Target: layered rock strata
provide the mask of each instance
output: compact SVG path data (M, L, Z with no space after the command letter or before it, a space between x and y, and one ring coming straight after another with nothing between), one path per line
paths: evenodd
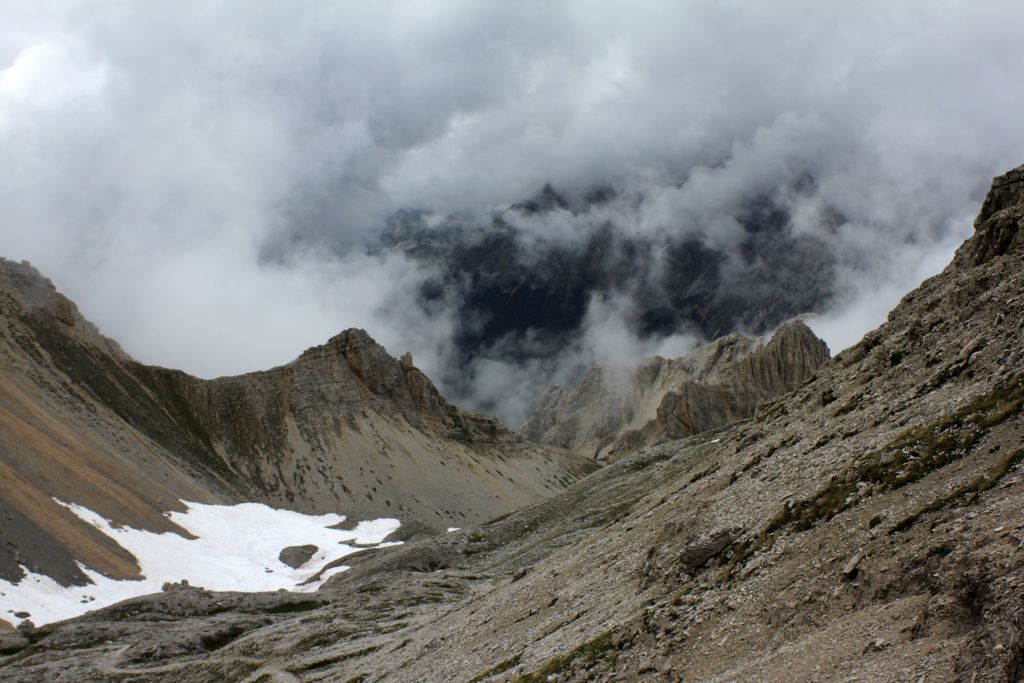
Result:
M521 430L524 435L539 442L563 448L601 460L613 460L650 445L695 434L754 415L759 404L798 388L829 356L827 346L801 322L795 321L783 324L766 344L735 332L673 360L656 356L642 361L634 368L599 366L592 369L577 386L570 390L556 385L549 390Z

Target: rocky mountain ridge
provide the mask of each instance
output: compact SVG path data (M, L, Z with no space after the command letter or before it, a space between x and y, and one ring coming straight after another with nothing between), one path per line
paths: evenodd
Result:
M600 460L612 460L663 441L686 437L754 415L760 403L798 388L829 356L827 347L803 322L793 321L782 325L766 343L735 332L674 359L655 357L641 361L635 368L595 366L571 391L556 385L543 397L533 415L520 430L535 441L567 449Z
M473 528L368 553L310 598L278 594L236 594L180 589L123 603L75 620L4 637L0 670L7 680L288 681L683 681L1020 681L1024 669L1024 323L1024 166L995 180L973 235L948 268L905 297L882 326L819 367L810 381L761 408L755 418L642 450L600 469L555 496Z
M408 529L438 530L491 517L553 493L595 467L583 459L528 443L492 418L472 415L448 403L409 358L394 359L362 330L349 330L301 354L294 362L267 371L208 380L134 361L79 314L75 306L29 265L0 260L0 472L0 507L3 511L0 577L17 580L26 568L66 583L85 582L76 561L115 578L133 578L138 572L132 557L53 500L82 505L116 524L154 531L180 531L163 514L182 509L182 499L202 503L260 502L308 513L342 512L355 519L397 517L409 523Z

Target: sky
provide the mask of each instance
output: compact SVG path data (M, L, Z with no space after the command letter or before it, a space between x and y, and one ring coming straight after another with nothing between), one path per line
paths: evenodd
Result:
M480 215L520 201L548 183L570 191L608 184L644 201L618 214L615 230L648 236L697 229L703 241L726 252L736 248L735 206L754 193L784 194L800 177L813 177L813 192L791 197L789 232L821 237L837 262L831 306L809 320L835 353L880 323L902 295L945 265L970 228L991 177L1024 162L1022 4L1010 1L909 0L905 2L736 1L604 2L375 1L367 2L212 0L203 3L0 0L0 256L31 261L136 359L210 377L278 366L347 327L363 327L395 355L410 351L429 376L450 372L454 307L425 310L414 301L431 268L399 253L371 250L389 216L402 207ZM686 350L696 339L639 340L624 323L630 300L595 301L577 345L541 369L481 359L459 399L470 407L487 405L513 423L524 418L543 380L568 380L580 365ZM559 225L525 226L523 234L571 243L577 230L571 218Z

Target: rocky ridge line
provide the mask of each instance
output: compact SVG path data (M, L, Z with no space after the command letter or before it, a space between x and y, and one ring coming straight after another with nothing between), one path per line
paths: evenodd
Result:
M266 371L209 380L135 361L81 316L74 304L28 264L0 260L0 497L1 526L6 543L0 549L0 577L18 580L23 566L67 584L85 581L76 561L117 579L137 576L135 559L53 500L80 504L114 523L152 531L182 533L162 513L183 510L182 500L204 503L258 502L315 514L338 512L355 519L397 517L405 523L403 533L436 532L506 512L555 492L596 467L582 458L527 442L491 417L472 415L447 402L409 357L394 359L363 330L348 330L302 353L295 361Z
M753 416L759 404L795 389L829 358L827 346L801 321L792 321L781 326L766 344L735 332L673 360L657 357L642 360L635 369L595 366L572 391L556 385L546 393L532 417L520 429L524 435L539 442L567 449L600 460L614 460L646 446L691 435Z

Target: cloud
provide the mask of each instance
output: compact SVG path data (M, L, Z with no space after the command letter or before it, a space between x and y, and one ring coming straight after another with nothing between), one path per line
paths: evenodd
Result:
M661 337L638 338L630 322L634 306L633 298L621 294L608 297L592 296L589 301L580 334L565 346L552 351L546 344L541 353L529 354L529 347L534 339L515 337L505 341L517 345L514 353L502 349L500 344L462 369L464 381L453 386L459 398L477 405L480 409L498 412L510 425L519 426L528 418L540 397L553 383L571 387L594 364L622 369L628 367L636 360L657 355L670 358L681 356L696 347L700 341L695 335L683 332Z
M418 288L432 276L426 265L374 247L389 216L402 207L487 216L536 192L546 183L577 198L596 186L614 187L617 200L574 213L508 217L538 249L549 243L571 245L610 224L620 237L671 238L692 235L734 259L743 236L738 213L745 202L766 196L789 209L788 233L824 243L832 266L834 306L813 320L836 351L878 323L900 295L941 266L966 235L990 177L1024 160L1017 67L1024 62L1024 5L1008 1L880 2L617 2L513 3L464 1L343 3L221 0L183 11L179 2L10 1L0 12L0 254L33 261L136 357L209 376L255 369L282 362L347 326L364 326L397 354L409 349L437 377L455 377L451 347L459 290L426 304ZM571 378L577 365L609 356L652 353L658 341L639 338L629 319L640 289L623 287L619 299L593 300L572 351L524 361L489 354L455 393L472 405L521 416L540 377Z

